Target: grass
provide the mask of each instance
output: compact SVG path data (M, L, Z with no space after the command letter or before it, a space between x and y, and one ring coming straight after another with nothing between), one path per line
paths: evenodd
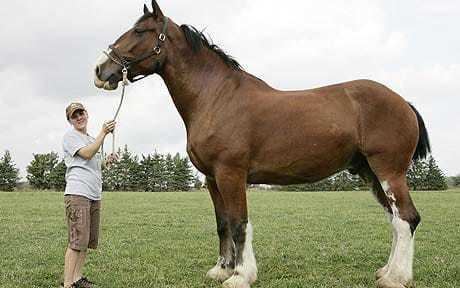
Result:
M249 195L251 221L254 226L254 246L259 268L259 279L253 287L275 288L282 287L294 288L299 287L375 287L374 271L385 264L390 250L391 231L383 212L369 192L311 193L283 193L251 191ZM218 245L212 204L207 193L105 193L103 201L102 231L99 249L91 252L88 258L85 273L102 287L221 287L217 284L204 278L206 271L214 265L217 258ZM48 192L16 192L12 193L0 193L0 286L5 288L16 287L57 287L62 278L64 252L66 244L66 231L62 193ZM414 271L418 288L460 287L460 190L451 190L443 192L416 192L412 194L422 218L422 223L417 232Z

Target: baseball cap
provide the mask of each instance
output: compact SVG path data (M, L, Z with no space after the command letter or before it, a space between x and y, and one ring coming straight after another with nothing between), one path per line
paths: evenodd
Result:
M86 111L85 107L80 103L76 102L69 104L66 109L66 114L67 120L69 120L71 116L75 111L80 110Z

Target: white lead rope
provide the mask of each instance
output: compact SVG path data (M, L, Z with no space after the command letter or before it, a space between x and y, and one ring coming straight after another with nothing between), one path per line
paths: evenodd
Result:
M114 122L117 118L121 108L124 98L125 91L125 87L129 84L127 76L128 72L129 71L125 68L127 67L123 67L122 72L123 76L122 85L122 91L120 101L117 109L113 119ZM112 133L112 154L115 153L115 130L113 130ZM101 147L102 158L103 156L104 158L104 142L103 140Z

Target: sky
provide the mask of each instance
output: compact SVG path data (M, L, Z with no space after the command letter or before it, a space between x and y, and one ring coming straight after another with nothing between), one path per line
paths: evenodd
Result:
M460 38L457 31L460 26L460 1L430 1L398 0L378 1L360 0L298 1L237 0L227 1L203 0L158 0L163 12L178 24L191 24L204 31L214 42L239 61L245 70L281 90L307 89L362 78L379 81L398 93L415 106L425 120L432 146L433 154L441 169L449 176L460 173L460 154L457 148L460 141L458 108L460 100L457 96L460 78ZM105 48L133 25L142 14L144 1L98 0L60 1L26 1L6 1L0 11L0 142L0 154L9 149L22 177L34 153L61 152L62 136L70 127L65 117L65 108L70 102L81 101L89 112L89 133L95 135L100 131L103 121L112 118L118 105L120 90L109 92L97 89L93 83L93 71L96 60ZM130 150L139 155L153 152L186 154L185 127L161 78L154 75L127 87L126 97L119 116L116 137L116 146L127 145ZM111 147L111 137L107 137L106 147Z

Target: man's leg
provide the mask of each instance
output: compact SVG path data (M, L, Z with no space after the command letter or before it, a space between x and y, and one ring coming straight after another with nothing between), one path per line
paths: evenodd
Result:
M82 268L84 265L87 253L86 251L80 251L76 263L75 268L73 272L73 282L75 282L82 278Z
M73 250L69 246L66 251L65 257L64 278L64 286L65 288L70 287L73 282L74 284L74 272L78 261L80 257L80 251Z
M66 213L68 224L68 238L69 244L65 256L64 287L68 287L81 277L81 272L86 256L86 252L88 245L90 234L90 200L81 196L68 195L70 196L65 196L66 209Z

